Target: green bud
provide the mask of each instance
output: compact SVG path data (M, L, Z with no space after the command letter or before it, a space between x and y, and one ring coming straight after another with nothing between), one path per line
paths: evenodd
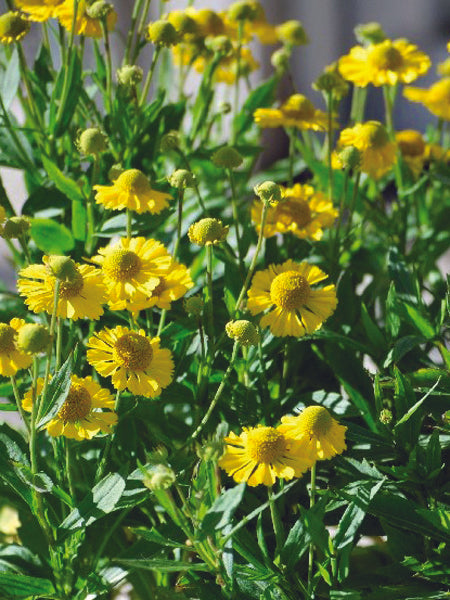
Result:
M202 314L204 306L204 301L200 295L194 295L184 300L184 309L188 314L199 318Z
M282 189L279 185L272 181L266 181L254 187L254 191L257 196L264 202L266 202L272 205L276 205L282 200L283 196Z
M35 323L28 323L19 329L17 337L17 347L22 351L29 354L35 354L43 352L46 352L49 346L51 337L48 328L42 325Z
M26 233L30 229L31 225L29 218L25 216L16 216L8 219L2 224L1 229L1 236L5 239L15 239L20 237Z
M90 18L95 19L103 19L107 17L109 13L114 10L114 6L111 4L102 0L97 0L90 5L86 7L86 13Z
M257 346L260 338L259 334L255 326L249 320L237 320L228 322L225 326L227 335L244 346Z
M288 70L289 66L290 56L291 58L291 52L288 47L284 46L274 52L271 57L271 65L275 68L277 72L283 73Z
M116 73L118 83L122 86L130 88L134 87L140 83L143 78L143 72L142 68L136 65L125 65L118 69Z
M307 43L308 39L305 31L301 22L296 20L290 20L276 27L276 30L278 38L283 44L288 46L299 45L303 45Z
M149 468L143 479L144 485L152 491L168 489L176 480L175 472L169 467L163 464L156 464Z
M52 275L53 275L58 279L62 281L71 283L79 280L80 274L74 261L70 257L55 255L49 255L44 261Z
M392 411L388 409L383 409L380 411L379 418L380 422L387 425L388 424L392 422L393 416Z
M360 151L354 146L347 146L338 153L338 157L343 169L350 170L358 169L361 165L362 155Z
M386 35L382 28L380 24L376 22L369 22L369 23L357 25L354 29L355 36L360 43L365 45L376 44L383 42L386 38Z
M93 127L80 132L79 133L76 141L76 145L81 154L88 155L92 155L96 156L101 153L107 150L108 146L106 136L100 129Z
M232 147L226 146L221 148L214 153L211 159L214 165L221 168L234 169L239 167L242 163L243 159L240 153Z
M189 171L185 169L178 169L171 174L168 178L168 180L171 186L178 189L193 188L195 187L195 175Z
M175 45L179 42L179 35L176 30L174 26L168 21L163 20L159 20L152 23L148 26L148 37L150 41L159 46L164 46L169 47Z
M209 50L213 52L225 55L229 54L232 50L233 46L230 38L224 35L219 36L211 37L206 38L205 43L205 47Z
M166 152L171 150L180 149L180 137L178 131L171 131L162 136L160 144L160 148L162 152Z
M247 0L239 0L231 5L228 9L227 15L230 21L245 21L243 20L251 21L255 20L258 16L255 4Z

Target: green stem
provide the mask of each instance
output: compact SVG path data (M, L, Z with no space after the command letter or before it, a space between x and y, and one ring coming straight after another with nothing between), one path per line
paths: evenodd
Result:
M76 502L75 489L73 482L72 471L71 458L70 443L70 439L64 439L65 447L65 466L67 481L69 487L69 491L74 503Z
M126 210L126 236L128 240L130 240L132 236L132 212L128 207Z
M62 330L63 322L61 317L57 317L56 337L56 341L55 364L55 372L59 369L61 365L61 358L62 336Z
M35 166L31 160L28 156L27 153L19 139L11 122L8 114L0 94L0 105L4 122L18 151L22 158L25 166L33 172L35 171Z
M343 189L340 200L339 213L334 237L331 249L331 264L332 262L331 277L333 278L339 264L340 254L340 236L343 217L348 192L349 174L349 169L346 169L344 175L344 180ZM349 220L351 215L348 215Z
M147 21L149 9L150 8L151 0L145 0L145 3L142 11L141 16L137 30L137 36L139 37L143 35L144 31L145 22ZM136 60L137 56L135 56Z
M237 205L237 197L235 181L233 172L231 169L227 169L228 174L232 193L231 198L232 210L233 218L235 229L238 252L239 260L239 265L241 273L245 272L244 271L244 264L241 237L239 226L239 217Z
M147 97L154 72L157 61L161 51L162 46L156 46L154 51L150 68L143 88L139 102L139 108L143 105Z
M136 0L133 9L130 26L128 31L123 61L122 65L125 65L129 63L131 48L138 18L139 12L142 5L142 0Z
M205 245L206 251L206 258L207 262L206 273L206 284L207 296L205 304L205 309L207 318L208 332L207 330L208 338L209 350L212 354L214 335L214 320L213 297L213 248L211 244Z
M283 527L277 507L274 499L272 486L268 486L268 498L273 529L275 536L276 542L275 557L275 561L276 561L284 544L284 531Z
M10 380L13 390L15 401L20 415L27 429L28 433L30 433L30 425L28 419L24 410L22 406L22 402L16 381L14 376L10 376Z
M367 95L367 88L360 88L355 86L353 89L352 102L350 116L350 123L354 124L362 121L364 114L365 103Z
M37 128L42 130L43 126L42 119L40 114L35 105L34 96L31 85L28 75L28 70L24 53L23 49L21 44L17 44L18 53L22 77L24 82L27 94L27 98L29 109Z
M294 128L288 129L289 145L289 170L288 174L289 186L291 188L293 187L294 179L294 171L295 151L296 133Z
M328 119L327 134L327 154L328 176L328 197L331 202L333 201L334 181L334 177L332 165L332 159L333 137L334 133L333 126L333 93L331 90L327 95L327 115Z
M241 62L242 46L242 42L244 27L244 21L239 19L238 24L237 34L236 63L236 75L235 79L234 92L233 115L234 116L233 123L233 131L231 140L233 145L235 143L237 136L236 118L238 113L239 107L239 88L241 76Z
M98 483L103 476L106 468L111 448L116 433L114 430L114 433L110 434L107 439L104 451L96 472L95 479L95 483ZM118 389L116 392L114 411L119 418L120 392Z
M309 546L308 565L308 594L311 596L313 589L313 577L314 555L314 544L311 542ZM316 491L316 464L315 462L311 469L311 474L310 497L310 509L315 505Z
M74 44L76 25L78 13L78 4L79 0L73 0L73 15L68 47L66 58L67 58L67 63L65 64L63 85L58 109L56 118L56 122L61 121L63 110L65 109L66 101L69 91L69 78L71 69L70 68Z
M91 182L91 190L89 198L86 205L87 227L87 232L85 246L86 253L91 257L95 244L95 220L94 205L95 193L94 186L97 182L99 178L100 168L100 160L98 155L94 155Z
M206 216L208 216L208 212L201 196L197 180L198 179L194 178L194 188L197 198L202 209ZM183 162L186 168L189 172L193 173L191 168L190 163L185 153L178 147L176 150Z
M107 98L106 106L108 107L108 111L112 113L113 106L112 83L112 58L110 45L109 38L109 34L107 26L106 20L105 18L101 20L101 25L104 42L106 58L106 100Z
M357 197L358 193L361 176L361 171L358 171L356 175L352 196L349 207L348 218L344 235L344 239L347 239L350 233L353 219L353 215L355 210Z
M181 187L178 190L178 206L177 231L177 235L173 251L173 258L176 259L179 249L181 237L182 220L183 214L183 209L184 191Z

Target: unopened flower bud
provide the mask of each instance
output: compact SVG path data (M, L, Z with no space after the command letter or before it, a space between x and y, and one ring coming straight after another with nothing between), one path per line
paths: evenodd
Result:
M30 229L31 225L29 218L25 216L14 216L4 221L1 227L1 236L5 239L15 239L20 237L26 233Z
M271 57L271 65L275 68L277 72L284 73L289 67L289 62L291 55L291 51L287 47L283 46L274 52Z
M223 114L228 114L232 111L232 107L230 103L225 101L222 101L218 104L217 111Z
M86 13L90 18L95 19L103 19L107 17L109 13L114 10L114 6L110 3L106 2L103 0L97 0L90 5L86 7Z
M189 227L188 236L191 242L201 246L214 244L214 245L224 241L228 234L229 228L228 226L224 226L220 220L208 217L200 220Z
M176 30L174 26L168 21L164 20L159 20L152 23L148 26L148 37L150 41L159 46L164 46L169 47L175 45L179 42L179 35Z
M247 0L239 0L235 2L228 8L227 15L230 21L245 21L243 20L251 21L255 20L257 16L257 11L254 3Z
M369 22L369 23L357 25L354 29L354 32L358 42L365 45L376 44L383 42L386 38L386 35L383 30L380 24L376 22Z
M76 145L81 154L88 155L92 155L96 156L101 153L107 150L107 137L100 129L93 127L80 132L79 133L76 141Z
M183 11L181 10L176 10L170 12L167 16L168 21L172 24L177 32L180 36L189 35L194 35L198 34L199 30L198 26L194 19Z
M180 146L180 137L178 131L171 131L162 136L160 144L160 148L162 152L166 152L170 150L178 149Z
M224 452L224 443L222 439L210 439L202 445L197 447L196 450L197 455L200 459L205 461L216 462L220 459Z
M332 93L335 98L339 99L345 96L349 90L349 85L340 74L337 68L337 65L331 65L323 71L312 85L313 88L327 95Z
M178 189L192 188L195 187L195 175L189 171L185 169L177 169L167 178L171 186Z
M225 55L229 54L233 48L231 40L226 35L219 35L221 36L210 37L206 38L205 43L206 48L211 51L217 53Z
M338 159L342 169L348 170L352 170L357 169L361 166L362 155L359 149L354 146L347 146L341 150L338 154Z
M175 472L169 467L163 464L157 464L148 469L147 474L143 477L143 482L146 487L153 491L168 489L176 480Z
M184 309L188 314L199 318L202 314L204 306L204 301L200 295L194 295L184 300Z
M263 201L275 206L282 200L283 196L282 188L279 185L272 181L266 181L254 187L254 191L257 196Z
M73 282L79 279L79 273L75 263L71 258L65 256L51 255L47 257L44 257L44 261L52 275L53 275L58 279L64 282Z
M244 346L257 346L260 338L257 328L248 320L237 320L228 322L225 327L227 335Z
M225 146L216 151L212 156L211 160L216 167L231 169L237 168L243 163L243 159L240 153L234 148L229 146Z
M142 81L143 77L143 72L142 68L136 65L125 65L118 69L116 74L118 83L122 86L130 88L134 87Z
M276 27L276 30L279 41L288 46L299 45L303 45L307 43L308 39L305 31L301 22L296 20L290 20Z
M124 171L125 170L122 166L121 164L116 164L112 165L108 172L108 179L110 182L114 182Z
M35 323L28 323L19 329L16 343L18 348L22 351L29 354L35 354L47 351L50 343L50 334L48 328L42 325Z
M379 418L380 422L386 425L392 422L393 416L392 411L388 409L383 409L380 411Z
M30 29L30 23L28 19L20 13L10 11L0 16L0 43L9 44L19 41L27 34Z

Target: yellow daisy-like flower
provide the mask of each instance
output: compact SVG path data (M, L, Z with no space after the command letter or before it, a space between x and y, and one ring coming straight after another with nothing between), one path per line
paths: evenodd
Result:
M61 5L64 0L15 0L15 5L21 10L29 15L30 20L38 22L46 21L55 16L55 10L57 6Z
M397 40L386 40L377 44L372 44L367 47L357 46L351 49L349 54L339 60L339 71L345 79L360 87L365 87L370 83L375 86L392 85L399 83L410 83L427 72L431 65L431 59L416 46L403 39Z
M306 408L297 416L283 416L281 419L282 424L278 427L283 434L297 439L306 443L306 450L313 461L330 459L336 455L341 453L346 449L345 434L347 427L340 424L333 418L326 408L319 406L311 406Z
M103 388L90 377L81 378L72 374L69 393L58 413L45 427L51 436L63 436L77 440L90 439L100 432L107 434L112 433L112 428L117 422L118 417L114 411L115 401L114 397L107 389ZM22 403L23 409L31 413L32 407L33 390L29 390L24 396ZM44 384L44 378L38 378L36 389L36 396L42 392ZM108 409L107 413L101 409Z
M415 178L419 176L423 168L426 149L426 145L422 135L419 131L413 130L404 130L396 133L396 141L403 159Z
M154 398L160 395L163 389L171 383L174 367L171 351L160 347L160 341L159 337L151 338L146 336L144 330L134 331L120 325L113 329L106 328L90 338L88 342L87 360L96 370L99 374L105 377L111 376L114 387L120 391L126 388L133 394Z
M290 232L300 239L320 240L323 235L323 228L332 226L338 214L331 201L321 192L316 192L312 186L308 185L295 184L293 188L283 188L283 201L274 206L269 206L266 219L263 235L267 238L279 233L285 234ZM259 234L263 207L261 201L254 201L251 210L251 218Z
M90 4L85 0L78 0L78 4L75 31L76 35L83 35L89 37L98 38L102 37L101 19L96 19L89 16L88 11ZM69 32L72 30L72 26L74 11L74 4L73 0L64 0L61 4L56 7L53 16L57 17L64 28ZM113 31L117 20L117 14L115 10L111 10L106 17L106 23L108 31Z
M295 477L301 477L313 463L305 449L305 443L294 440L292 436L286 435L278 428L260 426L253 428L244 428L239 436L232 432L225 439L226 444L224 453L218 463L237 483L246 482L250 486L256 486L260 484L271 486L275 483L277 478L290 480Z
M139 169L128 169L120 174L111 186L95 185L93 189L97 191L95 198L98 204L103 204L106 208L114 210L119 210L127 208L140 214L145 212L149 212L153 214L158 214L168 206L168 200L173 198L168 194L156 191L151 188L148 178Z
M60 281L59 296L56 316L76 320L80 318L86 318L94 320L98 319L104 312L102 306L106 301L106 293L105 288L100 270L90 265L76 263L76 275L72 281ZM52 315L54 298L54 291L57 279L52 273L48 265L49 257L43 256L43 265L34 264L24 268L19 273L19 279L17 283L19 294L25 297L25 302L30 309L36 313L45 312Z
M18 12L11 11L0 15L0 42L3 44L9 44L20 41L30 30L30 22L26 17Z
M340 135L337 146L338 150L348 146L355 146L361 153L361 170L375 179L379 179L391 169L396 160L396 144L390 141L386 128L379 121L369 121L364 123L358 123L353 127L344 129ZM334 164L340 164L338 159L335 155L334 160Z
M428 89L424 89L413 87L407 87L404 91L404 96L411 101L421 103L434 115L445 120L450 120L450 77L446 77L435 83Z
M175 261L173 261L166 273L159 275L159 284L151 292L151 296L146 299L144 304L140 306L138 302L129 303L133 311L137 312L145 308L156 306L161 309L170 310L172 302L184 296L188 290L192 288L194 284L191 278L189 269L185 266Z
M296 263L290 259L280 265L270 265L268 269L255 273L248 295L247 306L253 316L269 309L269 312L261 318L260 324L262 328L269 326L273 336L293 336L300 337L306 334L310 334L320 328L322 324L334 311L337 305L337 300L335 286L331 284L319 289L312 289L312 285L326 279L327 275L316 266L312 266L305 262Z
M210 9L196 9L192 7L185 8L185 13L193 19L197 25L199 30L199 35L202 37L223 35L225 32L225 25L221 16L216 12Z
M316 109L310 100L301 94L294 94L278 109L269 109L263 108L257 109L254 113L254 120L261 128L292 127L299 129L326 130L328 125L328 118L326 113Z
M136 312L142 308L151 306L148 300L152 295L153 291L161 282L161 277L166 275L172 262L172 258L162 243L152 239L147 240L143 237L131 238L133 239L122 238L116 243L99 249L97 254L91 260L102 267L103 280L107 290L108 304L112 310L121 310L125 309Z
M16 342L18 332L26 324L23 319L13 318L9 324L5 323L0 323L0 375L7 377L13 376L20 370L29 367L33 360L32 355L27 354L19 349Z
M223 58L220 62L218 67L215 72L215 81L231 85L236 81L237 73L237 53L233 52L232 54ZM249 48L241 48L240 67L240 77L245 76L258 69L260 65L255 59ZM193 67L197 69L200 59L196 59ZM200 66L200 72L204 72L204 67Z

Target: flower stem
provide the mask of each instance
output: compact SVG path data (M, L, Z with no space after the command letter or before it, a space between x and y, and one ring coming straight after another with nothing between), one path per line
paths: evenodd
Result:
M173 258L176 259L180 245L183 209L184 191L181 187L178 190L178 208L177 231L177 236L174 247L173 252Z
M128 64L130 58L131 48L138 18L139 12L142 5L142 0L136 0L133 9L130 26L128 31L125 50L122 65Z
M58 109L56 118L56 122L60 122L66 103L66 99L69 92L68 88L69 84L70 66L74 44L76 25L78 13L78 6L79 0L73 0L73 10L72 23L69 40L67 55L66 54L67 63L65 64L63 85Z
M295 156L296 134L295 130L296 129L292 128L288 130L289 144L289 170L288 175L289 187L293 188L294 178L294 166Z
M201 196L197 180L194 178L194 188L197 198L202 209L206 216L208 216L208 212ZM190 163L185 153L178 147L176 150L183 162L187 170L193 173L191 168Z
M10 380L13 390L15 401L20 415L26 427L28 432L30 432L30 425L27 418L24 410L22 406L22 403L19 391L17 385L17 383L14 376L10 376Z
M309 546L308 565L308 593L310 597L312 593L313 583L312 579L313 579L314 553L314 544L311 542ZM311 469L311 473L310 496L310 509L315 505L316 491L316 464L315 462Z
M130 240L132 236L132 213L131 211L128 207L126 210L126 236L128 240Z
M333 133L334 135L333 124L333 93L331 90L327 95L327 118L328 116L327 125L327 154L328 176L328 197L331 202L333 201L334 181L332 163Z
M104 42L106 58L106 103L105 103L108 108L109 113L112 113L113 106L112 85L112 58L110 45L109 38L109 34L106 21L106 18L101 18L101 26Z
M237 37L236 60L236 73L234 91L234 96L233 113L234 117L233 122L232 145L236 142L237 135L236 118L239 108L239 89L241 74L241 65L242 43L244 23L241 19L238 22Z
M208 337L209 351L212 352L214 336L214 320L213 297L213 251L212 244L205 245L207 262L206 271L206 288L207 294L205 304L207 319L207 325L208 329L207 331Z
M238 252L239 260L239 267L241 272L244 273L244 264L240 230L239 229L239 218L237 206L237 197L235 181L233 172L231 169L227 169L228 174L232 193L231 199L233 218L235 229Z
M157 46L154 51L150 68L140 97L139 104L139 108L143 105L147 97L154 72L157 61L161 51L161 46Z
M276 505L273 495L273 491L272 486L268 486L268 498L273 529L275 536L276 541L275 558L276 561L284 544L284 532L282 523Z

